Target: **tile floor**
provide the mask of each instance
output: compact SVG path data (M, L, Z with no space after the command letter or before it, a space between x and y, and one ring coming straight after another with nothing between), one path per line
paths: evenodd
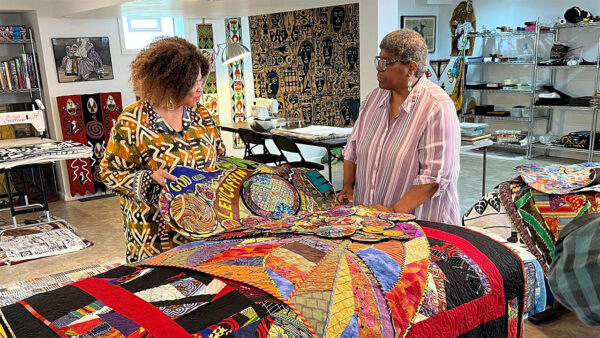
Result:
M122 230L119 202L117 196L83 202L76 201L66 202L62 201L50 204L52 214L65 219L76 228L78 233L94 243L94 245L84 250L53 257L44 258L12 266L0 266L0 285L99 263L111 262L122 259L125 251L124 238ZM525 326L525 337L585 337L600 336L600 328L586 326L571 313L549 323L536 326L526 321ZM459 194L461 202L461 209L463 213L478 200L481 194L481 180L482 158L481 154L461 154L461 173L459 179ZM488 171L486 185L488 191L501 182L517 175L512 169L516 165L530 161L522 160L512 160L490 155L487 164ZM339 163L333 167L333 183L336 188L341 188L343 166ZM535 158L534 162L543 164L552 163L572 163L576 161L552 158ZM0 217L8 221L7 213L0 213Z

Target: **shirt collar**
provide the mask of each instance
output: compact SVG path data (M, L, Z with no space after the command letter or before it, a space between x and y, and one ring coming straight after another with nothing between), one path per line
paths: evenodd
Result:
M424 84L426 79L425 75L422 75L417 81L414 85L412 90L407 98L400 108L404 110L407 114L411 114L420 94L421 88ZM384 96L380 103L380 107L385 106L389 107L391 98L391 90L387 90L387 95Z
M183 116L182 131L178 132L171 128L162 117L157 113L156 113L148 101L145 104L145 109L148 115L148 121L150 129L156 132L160 132L167 133L171 134L178 133L184 134L192 123L192 117L193 113L191 107L184 106L183 112Z

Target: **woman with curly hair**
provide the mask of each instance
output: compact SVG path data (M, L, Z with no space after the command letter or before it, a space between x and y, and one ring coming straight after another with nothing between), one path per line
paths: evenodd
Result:
M381 211L402 213L411 212L419 219L459 225L459 205L457 187L459 171L460 128L453 102L443 89L428 80L425 75L427 58L427 47L423 37L413 30L401 29L387 34L380 43L380 55L374 58L379 86L368 95L359 110L359 116L344 152L344 169L343 188L338 197L342 202L372 206Z
M202 94L202 80L209 72L209 62L194 45L179 37L171 37L156 41L140 52L132 63L130 79L134 93L141 99L126 108L120 115L113 128L101 165L102 178L108 188L118 193L120 197L126 241L126 258L128 262L135 262L167 250L186 241L171 229L170 225L161 219L157 203L159 191L168 179L176 179L168 172L176 165L199 169L214 168L218 157L224 155L225 149L213 120L206 109L197 103Z

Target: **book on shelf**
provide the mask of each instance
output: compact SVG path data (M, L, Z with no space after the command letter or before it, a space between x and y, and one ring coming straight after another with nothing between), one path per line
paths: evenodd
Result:
M0 61L0 89L7 91L19 90L37 88L37 78L36 78L33 66L33 59L30 54L25 54L25 53L10 59Z
M3 90L8 90L6 76L4 69L0 62L0 89Z
M20 58L15 58L14 61L15 61L16 69L18 84L20 89L24 89L25 88L24 85L22 73L22 67Z
M20 89L18 79L17 71L16 67L16 63L14 59L10 59L12 60L9 60L9 65L11 77L12 86L13 90L17 90Z
M6 75L7 85L8 90L13 90L11 75L8 61L3 61L2 64L2 66L4 70L4 74Z

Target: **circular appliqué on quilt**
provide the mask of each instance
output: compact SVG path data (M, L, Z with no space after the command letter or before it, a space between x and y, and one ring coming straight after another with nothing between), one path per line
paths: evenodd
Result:
M383 220L395 221L399 221L406 222L415 220L416 218L414 215L406 213L383 213L379 215L379 218Z
M206 234L215 230L217 225L216 216L211 206L201 198L192 193L187 193L185 194L178 195L171 201L170 208L170 213L173 220L180 228L192 234Z
M300 201L298 193L291 183L281 177L271 174L257 174L248 178L244 183L242 189L242 195L243 201L246 206L253 214L268 218L280 218L286 215L296 214L300 207Z
M365 228L374 227L382 229L386 229L394 227L396 225L392 222L373 218L374 219L365 219L361 221L360 220L360 225Z
M323 216L328 217L344 217L353 215L356 211L352 208L348 208L343 206L338 206L340 207L335 207L322 213Z
M328 238L340 238L349 236L355 233L355 228L348 226L324 226L316 229L315 234L318 236Z

